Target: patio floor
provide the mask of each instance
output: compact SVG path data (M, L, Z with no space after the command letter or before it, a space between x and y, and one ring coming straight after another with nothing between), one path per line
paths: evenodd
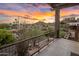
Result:
M69 40L61 38L62 39L56 39L55 42L51 42L46 48L42 50L37 54L34 56L70 56L72 51L73 53L78 54L79 54L79 42Z

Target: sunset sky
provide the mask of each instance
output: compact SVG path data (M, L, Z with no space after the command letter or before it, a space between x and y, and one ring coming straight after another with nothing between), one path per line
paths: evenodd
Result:
M54 11L51 11L51 7L47 4L27 4L23 3L25 4L21 3L3 3L5 4L1 3L0 4L0 16L4 15L5 16L21 16L26 17L40 19L38 20L43 19L45 19L43 18L50 16L48 17L54 16ZM74 14L79 14L79 6L73 6L75 7L66 8L61 10L61 16L64 16Z

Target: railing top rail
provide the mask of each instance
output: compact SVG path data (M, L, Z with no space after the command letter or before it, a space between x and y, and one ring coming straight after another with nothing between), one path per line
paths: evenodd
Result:
M39 37L50 33L46 33L36 36L26 39L14 42L14 43L9 44L1 46L0 49L2 49L10 46L15 45L22 42L26 41Z

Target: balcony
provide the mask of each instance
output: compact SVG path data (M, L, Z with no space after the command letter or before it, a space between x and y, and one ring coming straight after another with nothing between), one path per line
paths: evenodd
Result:
M66 56L79 55L79 42L74 41L65 39L63 38L59 38L60 24L60 9L73 6L78 5L79 5L79 4L72 4L74 3L70 4L64 3L66 4L48 4L53 8L55 8L52 10L55 10L55 37L56 35L55 39L53 36L51 37L45 35L48 35L49 33L44 34L30 38L27 39L23 38L23 40L18 41L14 43L8 44L0 47L0 56ZM43 36L43 38L44 39L40 41L39 38L39 37ZM46 36L46 37L45 39L44 36Z
M46 35L49 33L45 34L44 34L37 36L27 39L20 41L10 44L5 45L1 47L0 48L0 55L3 56L18 56L16 55L21 56L68 56L77 55L75 56L79 55L79 42L74 41L65 39L63 38L56 38L58 39L50 37L44 38L44 40L38 42L39 39L38 38L42 36ZM31 46L33 45L31 41L33 40L34 38L36 40L35 45L36 46ZM28 43L28 47L27 45Z

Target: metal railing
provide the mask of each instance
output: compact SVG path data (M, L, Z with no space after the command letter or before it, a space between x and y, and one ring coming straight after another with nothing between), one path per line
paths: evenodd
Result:
M8 44L0 47L0 56L26 56L30 55L31 56L38 52L44 47L48 45L53 39L53 36L51 39L48 35L51 33L47 33L43 34L30 38L19 41L18 41L14 43Z

